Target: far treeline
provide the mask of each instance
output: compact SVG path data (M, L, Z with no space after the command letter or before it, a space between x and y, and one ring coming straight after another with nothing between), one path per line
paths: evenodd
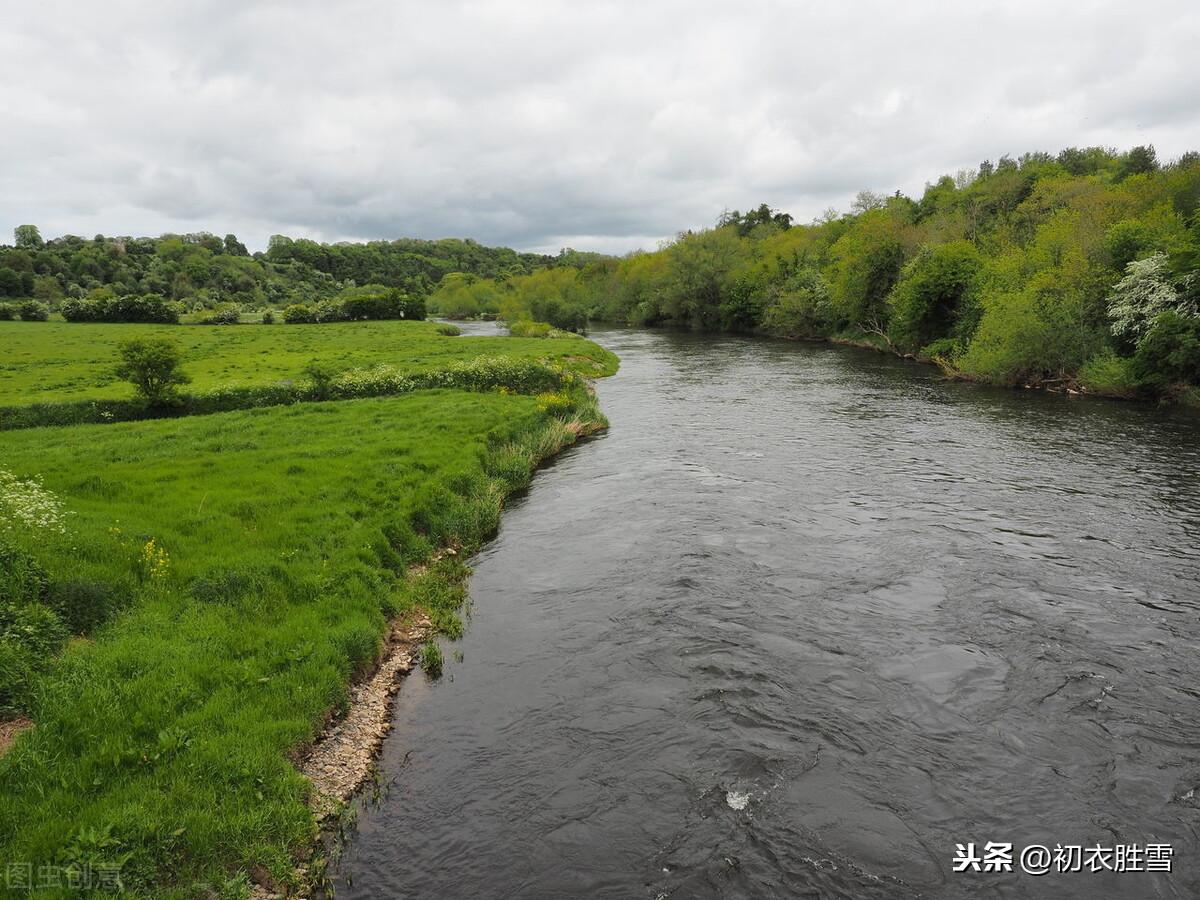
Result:
M360 318L424 318L424 299L448 272L458 272L486 278L506 278L581 259L566 253L556 257L483 246L471 240L402 240L327 244L277 235L271 238L267 252L251 254L233 233L221 238L209 233L149 237L73 236L44 240L36 225L16 227L14 246L0 246L0 318L43 321L56 313L71 321L166 322L190 321L217 324L273 320L278 311L286 321L307 322Z
M920 199L862 191L847 215L831 211L807 226L764 205L749 213L729 212L711 229L684 233L658 250L500 278L448 274L430 299L432 309L450 317L498 314L511 321L533 319L580 331L589 321L684 325L703 329L863 343L937 362L950 374L991 383L1080 389L1113 396L1185 396L1200 380L1200 156L1192 152L1163 166L1150 146L1123 153L1095 147L1002 158L929 184Z

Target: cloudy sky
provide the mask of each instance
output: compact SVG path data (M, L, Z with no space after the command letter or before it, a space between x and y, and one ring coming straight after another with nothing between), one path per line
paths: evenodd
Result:
M0 23L0 234L29 221L45 234L156 234L167 231L235 232L256 249L274 232L325 240L460 236L532 250L649 248L678 230L711 224L723 210L769 203L807 221L831 206L845 210L858 189L920 193L926 181L1004 154L1066 146L1155 144L1162 159L1200 148L1200 2L932 2L638 0L634 2L398 2L391 0L124 2L41 2L6 4Z

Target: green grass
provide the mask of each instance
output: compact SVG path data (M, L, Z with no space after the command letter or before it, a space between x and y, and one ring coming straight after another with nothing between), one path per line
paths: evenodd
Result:
M36 323L0 321L0 406L93 399L110 399L132 397L132 387L111 374L117 359L117 343L127 338L168 335L184 349L184 369L193 379L187 390L199 392L230 385L261 386L284 380L300 380L305 365L316 360L339 370L388 363L412 372L442 368L452 362L487 355L561 362L591 378L615 372L615 357L590 342L574 337L543 339L534 338L449 336L439 334L438 322L365 322L312 325L181 326L50 322Z
M315 736L329 711L345 703L347 683L375 658L387 618L420 606L451 636L461 628L454 611L462 599L463 564L447 559L421 576L408 571L440 544L476 548L496 527L504 495L528 482L534 462L575 439L564 420L599 417L592 400L425 390L399 397L302 404L178 419L0 433L2 467L21 477L37 475L68 511L66 534L20 531L16 540L56 579L125 586L131 603L88 639L74 641L38 681L31 711L36 724L0 761L0 864L119 864L128 889L157 896L193 896L243 881L255 865L286 882L296 854L316 836L305 784L289 756ZM365 340L374 325L165 330L214 352L190 367L218 381L230 372L274 378L320 349L343 358L376 353ZM30 391L38 357L54 371L52 397L89 390L113 340L136 326L66 326L22 341L24 368L6 370L6 391ZM466 339L425 337L425 328L385 326L386 350L420 365L436 363L435 340L452 354ZM505 349L523 353L522 344L501 337ZM590 344L572 339L570 350L586 353ZM534 339L541 356L549 342Z

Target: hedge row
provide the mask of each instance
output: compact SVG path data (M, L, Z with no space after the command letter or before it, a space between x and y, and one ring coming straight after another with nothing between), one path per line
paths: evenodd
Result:
M557 391L582 385L583 379L577 374L532 360L516 360L505 357L480 357L470 361L454 363L442 370L408 373L389 365L351 370L325 378L285 381L258 387L229 386L202 393L181 395L170 407L150 407L140 400L99 400L0 407L0 431L36 427L103 423L208 414L257 407L326 400L337 400L402 394L424 389L447 388L473 391L509 390L514 393L531 394Z

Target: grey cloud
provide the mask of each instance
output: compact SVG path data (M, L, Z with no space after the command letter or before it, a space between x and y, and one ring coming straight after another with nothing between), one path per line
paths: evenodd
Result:
M1124 147L1152 141L1166 158L1200 146L1200 125L1194 105L1200 74L1189 61L1200 34L1200 17L1189 2L1055 4L950 4L929 0L840 4L666 2L321 2L77 3L54 0L9 9L0 26L0 99L10 127L0 150L0 229L36 221L46 234L178 230L234 231L259 248L273 231L326 239L465 236L526 249L588 248L618 252L652 245L679 230L710 224L722 210L769 202L805 221L832 205L845 209L858 189L921 191L924 182L1001 154L1097 143Z

